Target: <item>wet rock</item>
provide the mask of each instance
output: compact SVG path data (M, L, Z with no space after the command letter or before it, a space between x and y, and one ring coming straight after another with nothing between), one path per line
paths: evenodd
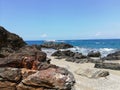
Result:
M39 45L43 48L47 48L58 49L56 50L60 49L63 49L72 48L73 46L69 44L65 43L61 43L51 42L47 42L45 43L41 45Z
M107 60L120 60L120 51L117 51L117 52L109 54L105 57L102 59Z
M71 88L75 81L73 75L65 69L61 68L49 68L45 70L41 70L34 74L27 77L26 79L22 80L22 83L26 84L24 85L32 86L41 87L45 87L50 89L54 89L67 90L71 90Z
M112 69L115 70L120 70L120 64L118 63L107 63L103 62L105 63L96 63L94 67L97 68Z
M79 68L79 69L75 71L76 74L90 78L96 78L105 77L109 75L109 72L104 70L92 69L83 69Z
M5 48L10 48L14 50L17 50L22 47L26 45L26 44L23 40L22 38L17 35L13 33L11 33L5 29L5 28L0 26L0 49L4 47Z
M90 57L100 57L101 55L102 54L98 51L96 52L92 51L90 52L89 52L87 56Z

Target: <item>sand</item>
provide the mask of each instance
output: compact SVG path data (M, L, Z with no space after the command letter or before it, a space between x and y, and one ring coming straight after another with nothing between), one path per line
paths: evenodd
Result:
M76 82L75 86L75 90L120 90L120 71L115 70L103 69L110 72L110 75L105 78L105 77L94 79L89 78L75 74L77 73L74 72L80 68L86 69L89 68L94 68L94 63L86 63L80 64L66 61L63 59L55 59L55 58L50 56L49 54L48 57L51 58L51 64L54 64L58 66L66 68L71 72L72 72L75 78Z

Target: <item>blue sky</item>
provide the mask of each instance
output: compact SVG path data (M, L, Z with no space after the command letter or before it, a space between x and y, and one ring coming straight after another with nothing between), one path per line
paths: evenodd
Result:
M0 25L4 27L8 30L19 35L25 40L49 40L60 39L58 40L67 39L93 39L116 38L120 38L120 0L0 0Z

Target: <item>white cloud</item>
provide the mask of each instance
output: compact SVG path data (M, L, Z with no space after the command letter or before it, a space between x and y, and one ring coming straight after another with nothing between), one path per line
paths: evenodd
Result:
M43 38L47 37L47 33L46 35L45 33L40 36Z

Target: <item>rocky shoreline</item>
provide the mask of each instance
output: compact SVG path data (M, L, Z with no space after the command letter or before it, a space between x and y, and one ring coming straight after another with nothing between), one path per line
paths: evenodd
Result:
M40 50L35 46L27 46L26 44L18 35L8 32L5 28L1 27L0 28L0 44L1 42L0 51L0 90L71 90L74 85L75 81L73 74L66 69L52 64L50 64L50 59L48 59L46 53L45 53Z
M92 51L87 54L89 55L83 55L82 53L74 52L73 52L69 50L64 50L62 49L72 48L73 46L69 44L63 43L57 43L51 42L45 43L41 45L34 45L30 46L25 43L22 38L15 34L11 33L4 28L0 26L0 90L82 90L101 90L100 87L96 89L94 88L97 88L93 85L95 87L91 87L88 85L89 89L82 87L87 87L80 83L83 79L86 80L83 84L88 83L87 80L94 83L94 80L91 79L95 79L95 82L99 82L99 79L104 78L106 82L106 77L111 77L112 79L111 73L112 75L111 70L116 70L113 72L120 72L120 51L110 54L105 57L101 58L101 53ZM112 89L103 87L104 89L105 90L114 90ZM52 49L51 48L56 50L52 52L48 49ZM118 81L115 81L115 86L117 82ZM116 78L120 78L120 74L119 76ZM89 68L89 63L92 67L90 66ZM76 86L77 84L81 86ZM88 65L88 66L84 66L84 65ZM45 48L47 49L42 49ZM100 82L103 83L105 82Z

